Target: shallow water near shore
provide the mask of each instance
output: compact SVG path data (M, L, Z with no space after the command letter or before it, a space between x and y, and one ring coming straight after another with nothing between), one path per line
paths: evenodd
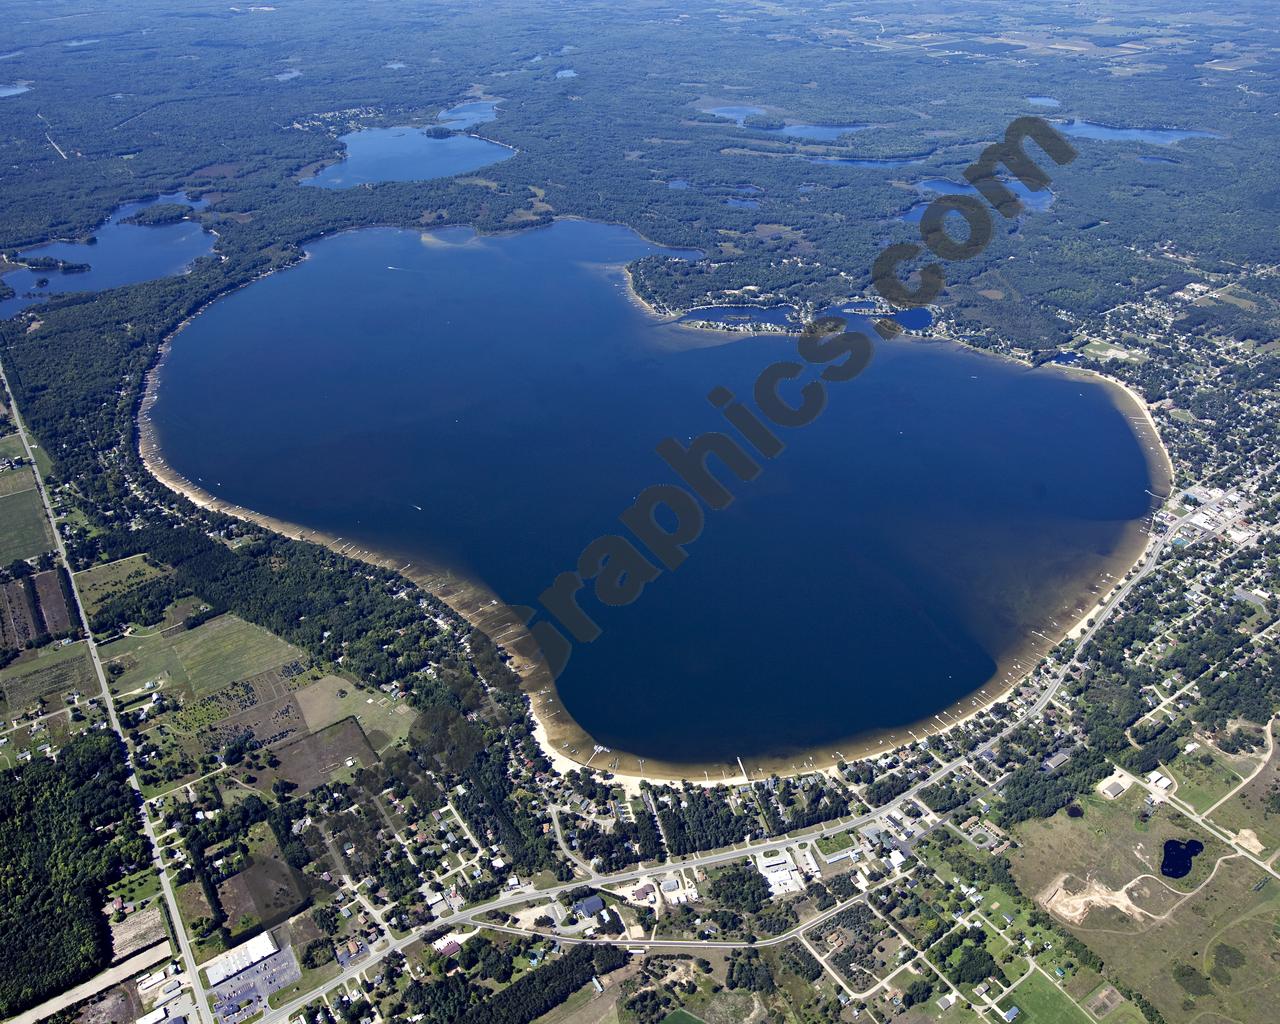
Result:
M658 577L632 606L606 609L584 590L581 605L604 629L598 641L577 646L557 687L559 703L545 713L557 746L599 744L652 761L695 765L783 759L837 748L923 721L983 688L997 692L1010 659L1072 624L1095 600L1104 573L1122 573L1151 500L1147 454L1108 390L1060 370L1031 370L940 342L879 342L870 368L853 382L827 385L828 408L811 426L782 433L788 448L748 484L721 472L737 499L725 511L711 512L683 567ZM704 396L718 384L747 399L762 368L795 355L794 338L749 334L713 347L690 342L691 330L651 318L629 298L621 264L659 250L623 227L562 221L549 228L488 238L460 228L427 233L373 228L317 242L306 262L220 300L175 338L151 416L170 467L221 499L354 541L418 566L444 566L484 582L509 603L530 605L597 535L621 532L616 518L648 484L676 481L653 450L658 441L729 428Z

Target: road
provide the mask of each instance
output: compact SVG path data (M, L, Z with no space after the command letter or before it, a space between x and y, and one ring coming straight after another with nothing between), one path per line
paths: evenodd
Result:
M0 364L0 382L10 397L10 413L28 459L31 463L38 490L53 534L56 551L67 572L74 604L85 636L104 706L111 726L123 741L123 733L100 656L56 520L43 476L36 462L28 431L2 364ZM148 814L138 778L131 765L129 780L142 806L142 819L145 834L150 842L163 893L178 942L187 979L194 989L196 1006L195 1015L201 1024L213 1024L206 992L200 980L196 961L182 921L172 883L160 859L160 850L155 830Z

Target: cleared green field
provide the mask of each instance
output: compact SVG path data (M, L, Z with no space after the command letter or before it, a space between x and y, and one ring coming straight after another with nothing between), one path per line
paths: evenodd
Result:
M52 539L38 491L33 488L13 494L0 496L0 564L7 564L18 559L27 559L41 554L52 549Z
M1242 782L1241 777L1228 767L1211 751L1201 748L1189 754L1180 754L1167 768L1177 784L1176 795L1201 814Z
M661 1024L704 1024L701 1019L682 1009L677 1009L664 1018Z
M0 439L0 459L14 459L25 456L25 451L19 435L15 432L8 435Z
M101 652L111 671L113 691L124 694L154 682L181 689L194 698L205 696L230 683L305 657L301 651L270 633L228 613L203 623L194 630L177 632L169 636L158 634L124 638L102 647Z
M295 695L309 730L315 733L349 716L355 716L373 747L380 753L397 740L408 736L410 728L416 716L412 709L402 701L393 701L384 694L371 694L356 689L350 682L334 676L326 676L298 691Z
M98 686L86 645L82 642L64 647L52 647L42 650L38 657L29 660L25 658L0 671L0 716L7 719L25 710L37 700L43 699L52 704L56 699L60 704L62 695L75 691L85 694L97 693Z
M1068 996L1042 974L1037 971L1020 983L1014 990L998 1003L1002 1011L1016 1005L1021 1012L1017 1019L1022 1024L1090 1024L1090 1017L1072 1002Z
M120 594L126 593L148 581L167 574L169 570L151 565L144 555L140 554L113 562L92 567L75 575L76 583L88 614L92 616L102 604Z
M5 496L32 489L36 486L36 481L32 470L28 465L14 469L0 472L0 496Z

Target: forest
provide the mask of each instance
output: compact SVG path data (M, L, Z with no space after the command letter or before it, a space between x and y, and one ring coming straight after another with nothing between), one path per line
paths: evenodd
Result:
M150 861L150 846L141 831L136 794L129 784L123 744L116 734L100 731L78 735L63 748L57 762L42 757L21 768L0 773L0 893L0 943L6 952L0 959L0 1016L8 1017L96 973L112 959L110 936L103 907L107 885Z

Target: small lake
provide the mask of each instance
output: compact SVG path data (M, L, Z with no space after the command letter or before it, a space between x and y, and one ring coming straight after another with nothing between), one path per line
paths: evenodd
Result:
M1200 841L1193 839L1182 841L1170 839L1164 843L1161 874L1166 877L1176 879L1183 878L1190 873L1195 857L1203 852L1204 846Z
M441 124L456 131L465 131L478 125L495 120L497 116L496 106L499 101L476 100L462 103L439 112L438 119Z
M1224 138L1220 133L1210 131L1168 128L1136 128L1106 125L1076 118L1068 123L1058 126L1066 135L1096 140L1145 143L1168 146L1187 139L1198 138Z
M724 205L734 208L749 209L754 210L759 208L760 204L758 200L746 198L727 197L723 201Z
M1143 450L1106 389L1051 368L1030 369L941 342L878 342L873 363L856 381L828 387L829 406L812 426L783 432L787 448L749 484L732 479L733 505L711 513L684 566L658 577L632 606L610 609L584 591L581 602L605 631L594 643L577 645L557 689L568 712L603 745L657 760L724 763L817 748L920 721L988 683L1036 630L1065 629L1094 598L1089 587L1130 558L1151 483ZM357 542L418 566L444 565L484 581L507 602L532 604L593 538L620 530L617 517L645 486L675 479L653 449L660 440L731 429L706 397L718 385L749 402L762 368L796 355L794 337L766 333L717 338L648 316L628 295L622 264L650 255L697 258L648 243L623 226L563 220L545 228L485 237L466 230L354 230L309 245L309 260L220 299L178 335L151 416L168 464L230 501Z
M719 105L721 106L703 107L697 108L701 111L719 117L732 120L741 128L747 118L766 114L764 108L747 105Z
M3 275L3 281L17 293L15 297L0 302L0 319L8 319L24 309L59 294L99 291L181 273L197 258L211 253L216 239L195 222L186 220L162 225L137 225L123 222L150 206L162 203L184 203L198 209L206 205L203 201L193 203L182 192L122 206L94 234L92 243L58 241L23 251L22 256L57 259L73 264L88 264L90 269L82 272L64 273L57 271L20 269Z
M750 130L772 135L792 137L809 141L832 142L845 135L865 130L871 126L866 124L811 124L787 121L782 127L765 128L752 126ZM766 114L764 108L753 106L737 106L730 105L698 108L703 112L732 120L740 127L744 127L747 118Z
M836 166L860 168L883 168L888 169L923 163L923 158L847 158L807 156L803 159L812 164L826 166Z
M1052 206L1055 196L1051 189L1046 189L1036 192L1031 190L1018 179L1001 178L1002 182L1033 212L1044 212ZM979 195L978 190L966 181L958 181L932 176L917 183L916 189L921 192L936 195ZM921 203L913 206L901 218L908 223L919 223L929 203Z
M301 185L332 189L343 189L386 182L431 180L469 172L509 159L516 151L497 143L467 135L455 135L442 138L432 138L424 130L412 127L366 128L340 137L347 151L344 159L301 181Z

